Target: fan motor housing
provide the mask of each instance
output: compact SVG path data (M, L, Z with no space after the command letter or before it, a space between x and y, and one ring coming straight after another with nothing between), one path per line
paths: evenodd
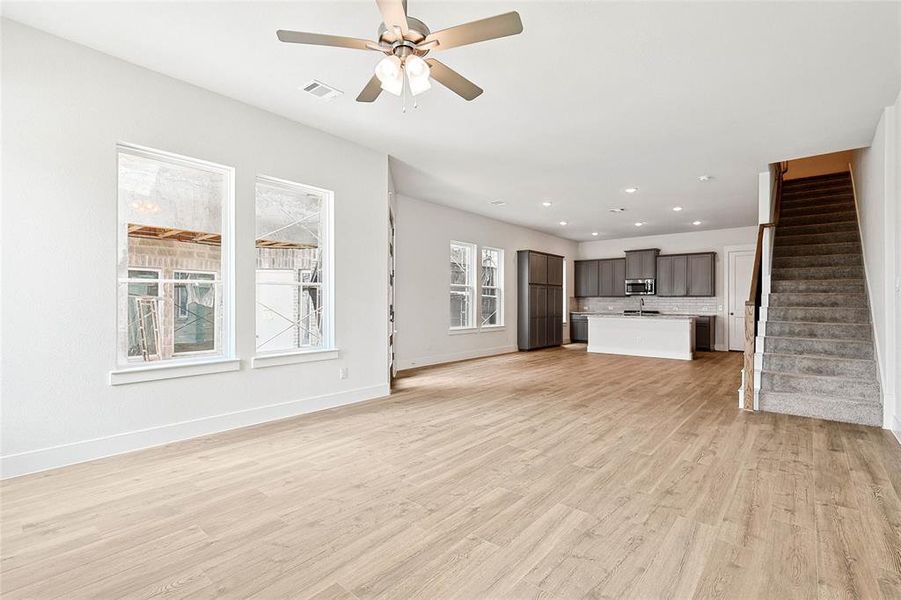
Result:
M380 24L378 31L378 39L380 43L387 44L394 46L403 46L405 41L413 45L421 43L431 32L425 23L415 18L407 16L407 21L408 31L406 35L398 36L395 31L390 31L384 23Z

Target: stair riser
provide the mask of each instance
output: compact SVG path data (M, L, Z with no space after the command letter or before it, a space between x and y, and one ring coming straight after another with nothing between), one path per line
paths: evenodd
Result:
M837 376L855 378L876 378L876 364L871 360L857 360L842 358L826 359L822 357L811 358L799 355L788 356L784 355L765 355L763 359L763 365L765 370L769 371L787 373L798 373L823 376Z
M824 200L822 202L809 204L802 204L782 203L780 211L780 220L788 217L801 216L807 216L825 213L842 212L849 212L854 210L853 202L839 201L832 199Z
M874 354L872 347L872 342L861 343L845 342L834 340L817 340L801 338L773 338L767 337L764 341L764 352L797 355L795 356L821 355L842 358L866 360L873 360Z
M843 222L854 221L856 217L855 212L845 211L829 212L792 216L780 216L779 223L780 226L789 226L809 224L829 224Z
M790 201L792 202L806 200L815 200L821 198L839 198L853 201L853 189L848 186L831 186L827 188L791 189L783 189L782 198L782 202Z
M761 390L809 395L813 396L822 395L840 399L880 401L880 394L878 385L874 382L837 378L807 377L799 377L785 374L763 372L761 380Z
M822 244L826 245L837 244L853 244L859 242L858 231L851 231L794 235L783 235L777 230L775 237L775 246L816 245Z
M867 299L865 294L816 293L770 293L768 300L768 306L773 307L829 307L862 308L867 308Z
M862 266L830 266L828 267L781 268L774 267L772 274L772 280L793 280L816 279L836 279L849 278L862 279L864 275Z
M858 232L858 226L856 222L836 222L838 223L798 225L786 227L781 225L777 227L777 234L786 236L825 233L848 232Z
M771 291L774 293L866 293L865 284L860 280L848 279L846 280L779 280L771 282Z
M791 268L814 267L841 266L863 266L862 255L856 254L838 254L836 255L791 256L778 256L774 257L773 264L774 268Z
M877 403L858 403L791 394L774 394L770 392L761 392L759 408L763 411L771 412L872 426L882 426L882 407Z
M843 243L821 244L781 245L774 246L773 257L798 256L811 256L832 255L855 254L862 254L861 245L857 242L847 242Z
M836 351L848 356L868 359L872 357L872 328L870 323L857 324L835 323L813 323L770 321L766 323L766 342L772 341L784 347L801 351L807 351L804 343L810 344L810 352L814 354L831 354L829 343L837 345ZM779 352L773 348L772 352Z
M786 307L772 307L767 310L768 320L777 321L825 323L869 323L869 310L864 308L808 308Z

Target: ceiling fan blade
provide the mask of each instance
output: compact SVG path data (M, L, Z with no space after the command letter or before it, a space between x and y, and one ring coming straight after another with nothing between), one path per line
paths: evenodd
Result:
M278 30L277 35L278 39L283 42L346 48L364 50L372 50L370 46L373 42L361 39L323 34L282 30Z
M376 0L384 22L387 28L391 30L395 27L400 27L402 34L406 34L408 30L405 1L401 0Z
M430 66L430 73L431 77L466 100L471 101L483 93L482 89L473 83L439 61L434 59L426 59L426 63Z
M446 50L452 48L517 34L523 32L523 28L519 13L511 12L468 23L431 33L425 38L424 44L437 39L439 43L435 50Z
M366 85L356 99L357 102L371 102L375 101L382 91L381 87L381 83L377 76L373 75L373 76Z

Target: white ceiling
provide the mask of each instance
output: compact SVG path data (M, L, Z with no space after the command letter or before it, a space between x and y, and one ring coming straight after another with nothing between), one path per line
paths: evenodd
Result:
M756 224L756 176L769 162L868 145L883 106L890 104L901 86L899 2L620 3L592 2L437 2L410 0L409 13L437 29L511 10L521 12L524 34L440 53L440 59L487 90L470 104L437 85L420 97L420 109L402 114L399 98L384 94L372 105L353 101L370 76L379 55L360 51L282 44L274 36L278 28L373 38L380 19L374 2L3 2L5 16L391 154L397 191L582 241ZM298 88L315 77L346 92L334 102L320 102ZM715 177L708 184L696 181L702 173ZM607 210L622 206L628 211L615 216ZM631 185L640 189L631 196L622 191ZM507 204L497 208L488 202L500 199Z

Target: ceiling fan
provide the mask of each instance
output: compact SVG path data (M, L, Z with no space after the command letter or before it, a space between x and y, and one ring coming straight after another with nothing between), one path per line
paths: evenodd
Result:
M523 29L519 14L514 11L433 32L421 21L407 15L407 0L375 0L384 19L378 30L378 42L355 38L313 33L279 30L276 35L281 42L329 46L381 52L386 56L376 65L375 73L356 99L359 102L373 102L383 90L398 96L404 94L406 89L415 96L429 89L431 77L469 102L483 93L482 89L439 61L432 58L423 59L431 51L439 51L521 33Z

